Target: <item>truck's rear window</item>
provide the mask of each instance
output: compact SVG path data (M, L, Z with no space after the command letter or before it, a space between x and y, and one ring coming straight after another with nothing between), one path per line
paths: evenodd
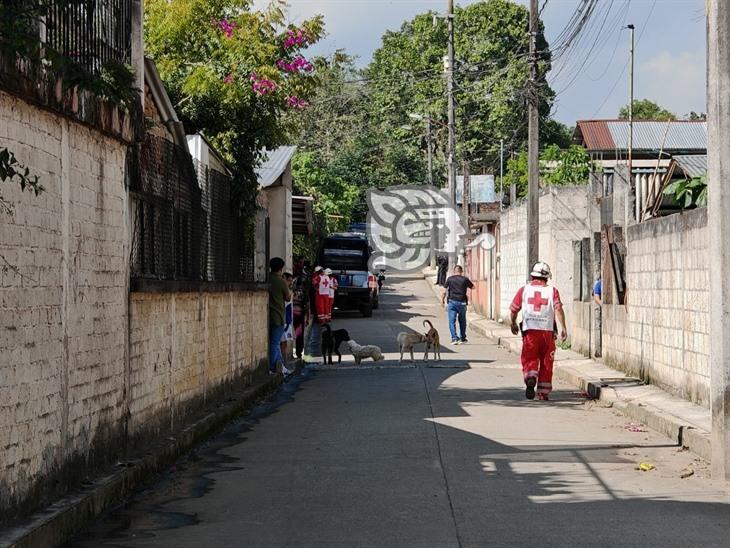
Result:
M335 271L348 270L368 270L368 265L369 254L366 242L357 240L353 241L343 240L325 240L320 253L320 259L321 265L325 268L330 268Z

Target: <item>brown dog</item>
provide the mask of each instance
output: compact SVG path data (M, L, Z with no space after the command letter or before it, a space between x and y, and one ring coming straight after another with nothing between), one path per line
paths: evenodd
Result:
M423 324L425 328L427 323L429 328L429 329L425 336L426 347L425 351L424 360L427 362L428 358L429 351L432 347L435 360L436 359L441 360L440 347L440 337L438 332L429 320L424 320Z

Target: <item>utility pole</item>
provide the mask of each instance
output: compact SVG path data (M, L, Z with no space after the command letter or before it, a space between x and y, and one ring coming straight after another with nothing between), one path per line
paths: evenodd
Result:
M454 74L455 62L454 39L454 0L448 0L447 24L448 32L448 47L446 63L447 88L448 108L448 153L447 157L448 169L448 182L449 194L452 204L456 205L456 176L455 153L455 114L454 91ZM449 261L451 265L455 265L457 259L456 246L450 254ZM452 230L452 238L455 233L455 226L449 228ZM454 238L454 244L459 243Z
M503 209L504 195L503 179L504 167L504 141L502 138L500 141L500 213Z
M433 186L433 161L432 138L432 123L430 115L426 116L427 132L427 182L429 186ZM438 231L438 225L436 222L435 226L432 226L431 235L430 265L431 269L436 267L437 250L439 238Z
M628 173L630 185L633 189L634 185L634 179L632 171L633 151L633 117L634 95L634 75L635 45L635 28L633 24L630 24L626 27L630 30L630 64L629 87L629 132L628 155ZM637 184L635 192L636 204L636 220L640 222L642 203L641 190Z
M427 181L429 186L433 186L433 161L432 138L432 124L430 115L426 117L427 129L427 167L428 171L427 176Z
M532 266L539 261L539 121L538 108L539 104L537 82L537 36L539 28L538 7L538 0L530 0L529 50L530 68L530 78L528 84L528 199L527 226L527 275L531 270Z
M470 220L470 201L471 196L470 175L470 169L468 161L465 160L463 166L463 182L462 205L462 222L467 232L467 235L465 240L465 244L468 243Z
M708 215L710 271L710 403L712 419L711 434L712 456L711 462L713 477L725 481L730 480L730 340L727 336L727 331L730 327L730 284L727 279L727 273L730 268L730 218L727 214L730 203L730 190L726 184L730 176L730 3L725 0L708 0L706 4L708 36L707 49L708 179Z

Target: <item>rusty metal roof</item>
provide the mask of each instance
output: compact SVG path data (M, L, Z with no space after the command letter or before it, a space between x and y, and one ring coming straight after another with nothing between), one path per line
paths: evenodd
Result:
M707 132L706 121L652 121L640 120L634 122L633 147L635 151L656 151L663 150L668 152L677 151L706 151L707 145ZM576 137L589 151L623 151L628 149L629 133L629 124L627 120L586 120L577 122Z

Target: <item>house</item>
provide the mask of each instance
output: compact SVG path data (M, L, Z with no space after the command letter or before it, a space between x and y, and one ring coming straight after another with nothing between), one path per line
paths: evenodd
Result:
M293 263L293 236L298 235L310 235L313 230L313 197L294 196L291 163L297 148L293 146L284 146L271 151L264 151L264 161L256 170L260 191L260 203L268 211L269 227L269 238L268 257L281 257L285 262L285 269L291 270Z
M631 186L635 191L635 206L634 219L641 221L652 216L656 209L656 205L661 199L664 178L669 169L674 156L687 156L706 155L707 147L707 123L703 121L664 121L638 120L633 122L633 138L631 160ZM602 170L603 195L613 194L614 176L618 165L628 165L630 128L628 120L581 120L577 122L573 137L575 142L584 147Z

